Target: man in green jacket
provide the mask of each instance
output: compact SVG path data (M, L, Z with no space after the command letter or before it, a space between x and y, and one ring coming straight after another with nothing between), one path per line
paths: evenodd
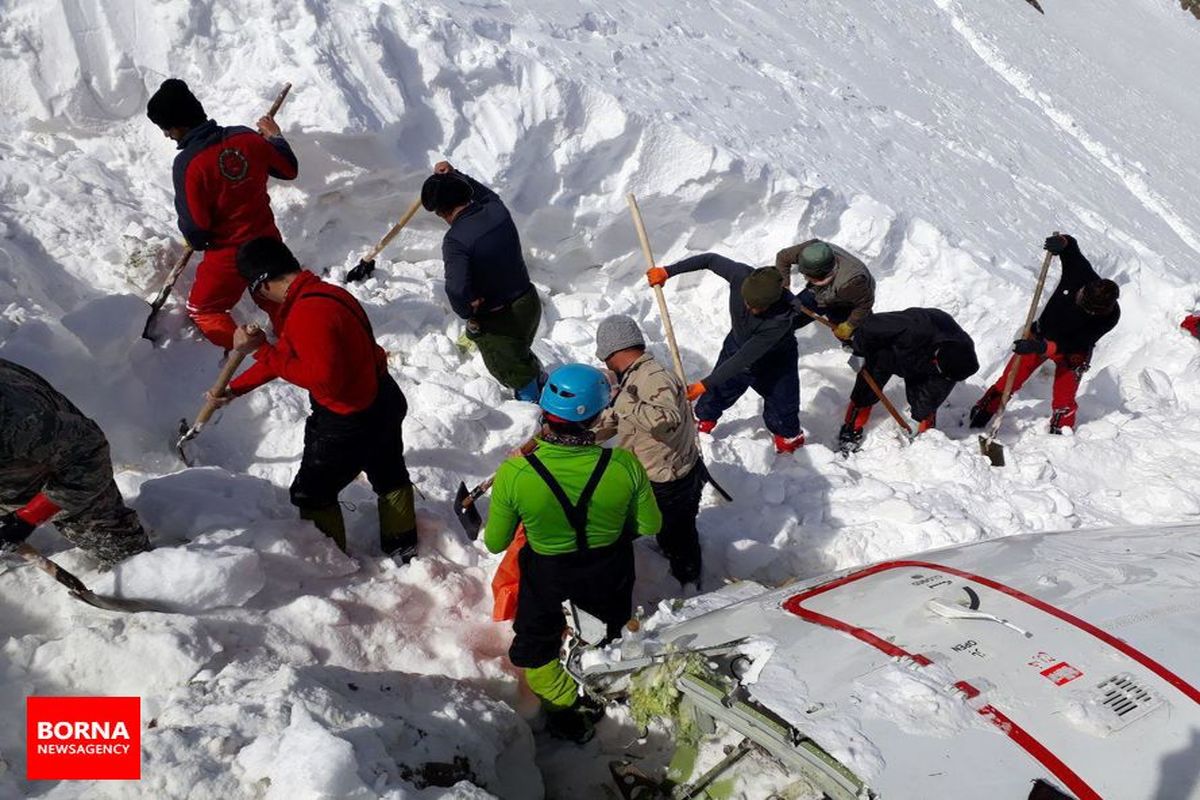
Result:
M565 621L561 605L567 600L606 623L608 641L619 637L632 612L632 591L635 578L632 535L657 535L663 522L646 471L631 452L619 448L607 449L596 446L591 426L610 401L611 387L600 370L583 364L566 364L550 375L539 402L543 412L543 428L533 454L509 458L497 471L484 539L489 552L498 553L509 547L519 523L524 523L527 541L517 557L521 575L510 660L524 670L528 684L546 708L550 734L581 743L590 739L604 710L580 697L577 682L566 672L559 658Z

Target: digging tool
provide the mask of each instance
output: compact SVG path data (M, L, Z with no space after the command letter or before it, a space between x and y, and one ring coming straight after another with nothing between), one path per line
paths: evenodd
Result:
M471 542L477 540L483 522L480 514L474 503L490 489L494 482L495 474L484 480L473 489L468 490L464 482L460 482L456 495L454 507L455 514ZM522 456L533 452L537 444L536 439L530 438L517 449Z
M185 245L182 253L168 274L163 285L151 303L151 309L142 333L142 337L156 343L161 338L155 329L155 325L160 311L170 295L174 285L186 267L195 250L189 245Z
M882 390L878 383L864 366L857 374L862 377L869 387L899 426L903 429L910 440L915 437L913 429L898 411L894 405ZM799 310L814 320L825 326L832 331L836 328L836 325L805 306L799 305Z
M654 291L673 363L676 373L686 387L687 382L663 290L661 286L654 286ZM648 237L636 198L634 194L628 193L626 197L641 246L649 269L656 266Z
M676 374L686 387L687 382L663 290L661 286L653 287ZM648 269L656 266L648 236L636 198L633 193L627 193L626 198ZM732 497L712 476L705 468L705 479L726 502L732 502Z
M158 344L160 338L154 328L158 315L191 257L194 251L190 245L186 245L179 259L168 274L162 287L151 303L151 310L143 330L142 337ZM293 84L287 82L280 91L265 116L273 119L288 95Z
M175 445L181 459L187 466L193 466L184 449L183 445L197 436L219 407L215 400L207 399L189 428L185 419L180 420L180 435ZM209 392L212 397L220 396L225 390L230 381L247 354L237 350L233 350L229 354ZM252 330L256 332L257 328L252 326Z
M16 550L24 559L48 574L67 589L72 597L92 606L105 610L132 613L151 611L169 613L171 609L150 602L128 598L113 597L95 594L75 576L28 544L22 543Z
M357 265L348 272L346 278L347 283L358 282L364 280L371 275L375 268L375 259L379 254L399 233L411 220L422 207L421 199L416 199L407 209L398 221L371 250L360 259Z
M1001 397L1000 404L986 434L979 437L981 453L996 467L1006 466L1003 446L995 440L1003 419L1007 404L1011 396L1016 377L1023 355L1017 354L1013 368L1009 371ZM1043 261L1033 297L1028 310L1021 338L1026 339L1030 338L1033 324L1044 288L1053 254L1047 251ZM1059 232L1055 230L1054 235L1059 236Z

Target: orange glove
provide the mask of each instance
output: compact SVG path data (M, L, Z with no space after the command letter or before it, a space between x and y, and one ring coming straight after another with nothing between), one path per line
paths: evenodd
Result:
M918 435L926 432L936 426L936 412L920 422L916 432Z
M669 274L665 268L655 266L650 268L646 273L647 280L650 286L655 287L663 286L669 278Z
M701 382L697 382L687 386L686 393L687 400L693 402L701 397L706 391L705 385Z

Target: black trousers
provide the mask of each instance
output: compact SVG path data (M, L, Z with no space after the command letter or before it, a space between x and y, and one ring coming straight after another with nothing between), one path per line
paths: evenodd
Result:
M606 547L571 553L549 556L537 554L527 545L519 551L518 560L521 575L514 629L515 636L509 651L510 660L515 666L529 668L541 666L559 656L565 624L562 603L568 601L607 624L607 639L617 639L632 613L632 596L635 574L632 541L624 535L619 541Z
M290 488L291 503L302 508L321 508L336 504L339 492L365 471L373 489L379 495L411 484L403 453L402 422L407 412L406 399L392 377L385 372L379 379L379 391L373 404L363 411L352 414L337 414L315 403L305 426L304 447L300 468Z
M706 473L703 461L698 458L691 470L683 476L673 481L650 484L663 517L663 526L656 538L661 549L669 560L673 576L682 582L690 582L698 577L701 564L701 552L696 524Z

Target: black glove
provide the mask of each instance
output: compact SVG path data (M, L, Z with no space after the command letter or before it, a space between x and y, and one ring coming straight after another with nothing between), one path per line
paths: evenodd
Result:
M465 334L468 339L473 341L479 338L482 334L482 329L477 320L472 318L466 321Z
M1044 355L1047 349L1047 343L1045 339L1038 338L1015 340L1013 344L1013 352L1019 355Z
M22 544L32 533L35 527L19 517L13 511L0 517L0 553L7 553L15 551L18 545Z
M1061 234L1057 234L1046 238L1044 245L1044 249L1053 255L1060 255L1070 245L1071 241L1069 236Z
M369 260L360 260L358 264L346 274L346 283L360 282L371 276L375 268L375 259Z

